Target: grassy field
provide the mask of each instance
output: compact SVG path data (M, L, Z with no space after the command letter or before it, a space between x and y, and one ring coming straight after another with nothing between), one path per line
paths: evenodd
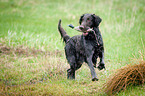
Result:
M109 75L113 73L117 69L129 64L137 64L141 60L145 60L145 5L145 0L79 0L0 0L0 95L34 95L32 96L43 95L85 95L105 96L107 95L102 89L103 84L109 79ZM85 13L94 13L102 18L102 21L100 25L100 29L102 34L105 47L105 58L106 70L100 71L96 70L99 79L100 80L96 82L92 82L89 68L85 63L81 69L76 72L76 80L67 80L66 75L66 71L69 67L65 58L64 51L64 45L58 32L57 26L59 19L62 19L62 24L65 29L70 36L78 35L79 33L67 27L68 24L79 25L78 21L79 21L80 16ZM143 96L145 93L145 85L141 86L131 86L126 89L128 90L115 94L121 96Z

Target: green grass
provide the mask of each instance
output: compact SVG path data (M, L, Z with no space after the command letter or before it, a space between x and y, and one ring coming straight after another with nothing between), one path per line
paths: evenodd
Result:
M109 77L110 74L114 72L114 70L131 63L134 64L138 62L138 60L145 60L145 18L145 1L143 0L91 0L93 1L87 0L35 0L0 0L0 95L100 95L102 96L107 95L101 90L103 85ZM102 18L102 21L100 25L100 29L102 34L105 47L105 55L106 71L99 71L96 69L97 74L99 78L99 82L92 82L91 80L90 71L86 64L83 65L81 69L76 72L76 80L71 81L66 79L66 71L69 67L65 58L64 51L64 45L62 41L59 33L57 29L57 26L59 19L62 19L62 24L64 28L70 36L78 35L79 33L68 28L67 24L79 25L78 21L79 21L80 16L85 13L94 13ZM144 87L140 86L132 86L125 91L115 94L121 96L135 95L142 96L145 94Z

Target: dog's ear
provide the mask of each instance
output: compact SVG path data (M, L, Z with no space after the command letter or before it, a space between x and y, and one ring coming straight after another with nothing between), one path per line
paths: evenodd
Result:
M94 14L92 15L94 19L94 23L96 27L98 27L102 20L99 16L97 16Z
M79 23L81 25L83 17L84 17L84 13L80 18Z

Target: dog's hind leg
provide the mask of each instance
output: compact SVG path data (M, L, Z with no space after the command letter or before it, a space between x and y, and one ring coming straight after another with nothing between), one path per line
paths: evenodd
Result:
M75 79L75 71L79 69L82 65L82 63L81 62L77 62L76 64L75 60L72 59L75 57L70 58L73 60L69 61L70 67L71 68L67 70L67 78L70 79Z
M67 79L75 79L75 70L71 68L67 70Z
M76 66L75 68L76 65L75 56L70 56L72 57L67 57L68 62L70 65L70 69L67 70L67 79L75 79L75 74Z

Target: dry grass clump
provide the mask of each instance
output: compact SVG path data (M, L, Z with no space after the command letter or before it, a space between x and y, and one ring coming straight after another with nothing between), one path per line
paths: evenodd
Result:
M128 87L126 86L133 85L137 85L144 84L145 82L145 61L141 61L140 64L130 65L128 65L118 70L117 71L108 81L109 82L105 83L105 92L109 95L116 94L114 93L118 92L122 90L124 90Z

